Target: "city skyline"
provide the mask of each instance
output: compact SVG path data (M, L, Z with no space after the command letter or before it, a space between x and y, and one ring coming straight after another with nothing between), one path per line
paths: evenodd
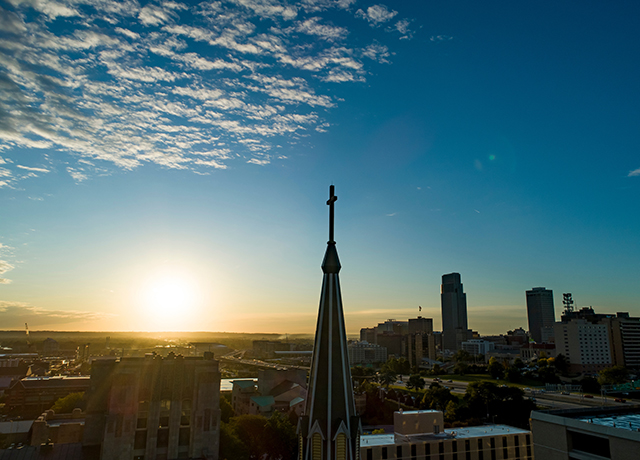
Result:
M640 44L634 21L640 5L599 3L514 5L509 2L439 4L314 0L292 3L263 0L187 3L92 2L0 2L0 203L0 328L35 330L312 332L315 327L321 255L326 241L326 187L333 182L339 193L335 238L340 248L347 334L390 318L429 317L441 331L440 278L454 271L464 277L469 328L488 335L527 326L526 291L540 285L554 291L554 304L561 305L563 292L573 292L577 307L592 305L597 312L640 314L635 288L640 270L640 214L639 63L629 57Z

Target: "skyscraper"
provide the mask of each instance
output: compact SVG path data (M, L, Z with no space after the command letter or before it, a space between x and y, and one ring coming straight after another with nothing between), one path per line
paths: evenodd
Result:
M461 348L461 343L467 340L469 337L467 317L467 310L466 295L463 291L463 287L459 273L450 273L442 276L441 295L441 303L443 334L443 349L455 352Z
M346 334L338 272L341 268L334 238L334 204L337 198L334 194L334 186L331 186L328 204L330 209L329 240L322 265L323 279L311 370L310 374L305 412L299 421L298 429L299 441L298 460L358 460L359 456L360 421L356 414L347 348Z
M526 297L528 318L529 332L534 341L538 343L542 343L547 341L553 333L553 329L555 321L555 316L552 290L548 290L543 287L534 287L532 290L526 291Z

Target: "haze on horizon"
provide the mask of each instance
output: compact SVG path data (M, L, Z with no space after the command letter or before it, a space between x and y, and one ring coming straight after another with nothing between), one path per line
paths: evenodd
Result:
M336 184L336 237L348 334L390 318L431 317L439 329L441 274L459 271L467 294L469 327L486 335L526 326L525 291L539 285L554 290L556 316L560 317L562 292L572 292L577 306L592 306L599 312L640 314L637 286L640 273L640 104L637 20L638 3L566 2L372 2L360 0L229 0L207 2L75 0L37 1L5 0L0 5L0 329L69 330L92 331L213 331L311 333L315 326L321 282L320 266L327 238L327 187Z

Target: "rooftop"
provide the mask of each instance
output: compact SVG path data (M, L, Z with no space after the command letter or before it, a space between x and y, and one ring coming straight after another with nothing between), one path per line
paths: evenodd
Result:
M448 429L439 434L425 433L403 436L408 443L418 442L441 441L451 439L463 439L498 436L509 434L530 434L529 431L514 427L505 425L484 425L480 426ZM362 435L360 439L361 446L368 447L391 445L395 444L395 434L378 434L374 435ZM433 411L411 411L414 412L435 412Z

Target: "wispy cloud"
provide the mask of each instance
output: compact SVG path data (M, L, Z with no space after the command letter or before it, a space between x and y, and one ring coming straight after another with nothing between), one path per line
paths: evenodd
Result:
M0 275L1 275L13 269L15 267L12 265L8 262L4 260L0 260ZM8 284L12 281L6 278L0 278L0 284ZM0 244L0 248L2 247Z
M435 42L444 42L453 40L453 38L452 36L444 35L436 35L430 37L430 41Z
M382 4L353 12L355 0L306 0L290 3L277 0L230 0L226 2L185 3L170 1L140 5L134 1L84 0L65 1L11 0L0 13L0 51L0 150L7 160L0 167L0 187L14 187L19 180L64 169L79 183L111 166L131 170L147 163L201 172L223 169L233 160L263 165L287 157L272 152L273 147L297 143L304 136L331 128L323 117L327 110L335 110L340 100L334 88L341 83L365 82L372 66L388 62L393 53L385 42L389 28L408 36L410 22ZM77 162L64 168L47 168L51 161L39 161L37 167L22 165L10 160L16 149L42 150L55 156L59 152L72 153ZM348 42L354 14L375 26L384 24L387 29L373 27L357 41ZM226 150L228 154L215 156L206 153Z
M29 167L22 165L17 164L16 167L21 169L31 171L38 172L42 172L46 173L50 172L50 170L43 168L33 167Z
M629 172L628 177L639 176L640 176L640 168L637 169Z
M54 326L58 326L66 324L70 325L90 321L98 321L113 316L107 314L94 312L78 311L46 310L48 309L38 308L23 302L0 301L0 323L3 329L21 328L27 321L32 328L38 328Z

